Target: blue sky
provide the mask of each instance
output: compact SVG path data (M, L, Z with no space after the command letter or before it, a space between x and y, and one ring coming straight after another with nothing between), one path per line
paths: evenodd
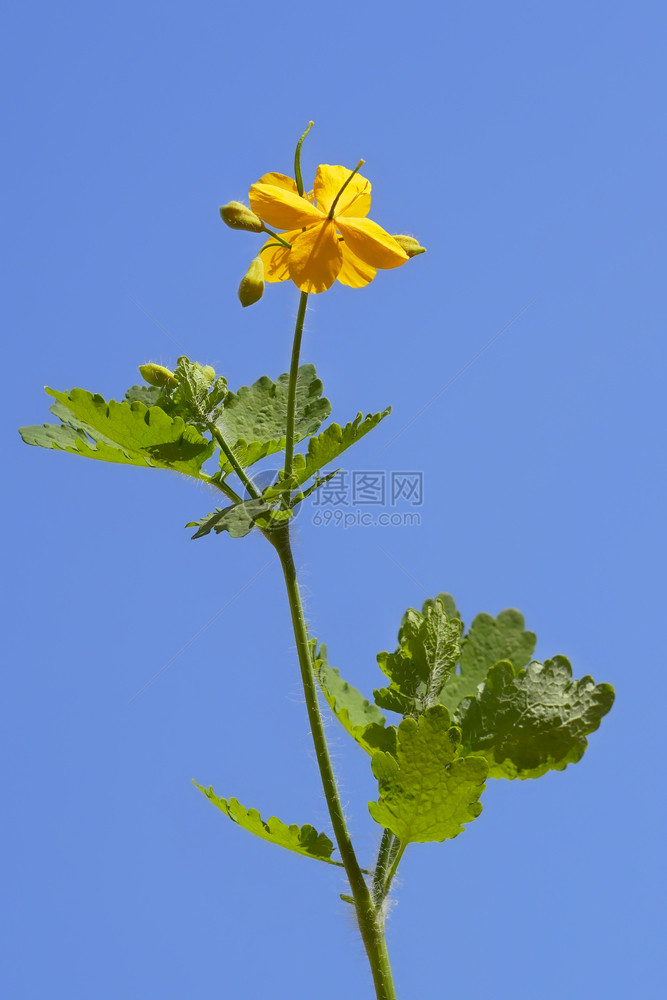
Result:
M6 995L15 999L288 995L371 997L370 982L336 871L261 843L225 821L190 784L191 777L268 814L329 830L313 757L278 566L262 537L191 539L182 525L212 508L204 489L168 473L114 467L24 447L14 427L49 419L43 384L121 395L147 359L171 365L183 350L240 385L287 370L298 292L288 283L270 286L260 304L242 311L235 292L259 239L223 228L217 210L268 170L289 172L296 139L311 118L317 122L303 150L304 176L311 179L317 163L358 163L373 183L373 218L390 231L415 233L429 252L358 292L339 286L311 300L302 358L317 365L338 422L392 404L394 414L347 457L348 470L424 473L420 526L348 528L313 524L315 507L298 515L295 544L311 627L347 678L368 693L378 683L377 651L394 648L401 613L441 590L452 591L465 617L516 605L538 636L538 657L566 654L576 673L615 684L618 699L580 764L533 782L490 783L481 817L453 842L412 847L406 854L388 932L400 1000L462 993L471 1000L659 996L664 812L657 764L663 757L664 490L665 232L664 4L654 3L357 3L354 8L307 4L27 3L4 16L5 194L6 449L15 467L5 501L6 596L4 883L8 890ZM331 722L329 730L351 827L367 860L378 840L365 803L375 794L367 761Z

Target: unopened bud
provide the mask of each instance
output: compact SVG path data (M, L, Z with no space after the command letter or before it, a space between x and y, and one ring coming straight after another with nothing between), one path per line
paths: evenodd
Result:
M150 385L160 388L173 388L177 386L178 382L172 371L161 365L153 363L148 363L138 367L142 378Z
M392 237L396 243L400 246L409 258L411 258L427 251L426 249L419 244L418 240L411 236L399 234Z
M258 233L264 231L264 225L261 219L246 206L237 201L233 201L220 207L220 214L223 222L231 228Z
M247 272L240 283L238 291L238 297L243 307L249 306L258 301L262 297L264 290L264 264L260 257L255 257L252 261Z

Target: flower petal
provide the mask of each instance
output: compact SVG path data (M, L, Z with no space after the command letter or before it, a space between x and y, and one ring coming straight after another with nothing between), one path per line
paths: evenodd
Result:
M257 183L267 184L291 191L298 194L296 182L293 178L278 172L270 172L262 176Z
M355 255L368 265L378 268L387 269L397 267L405 263L408 259L407 255L391 236L377 224L366 218L345 218L337 218L336 223L341 234Z
M347 243L342 242L343 262L341 269L338 275L338 281L345 285L355 288L364 287L372 281L376 274L376 268L369 265L364 262L352 252Z
M322 213L304 198L298 195L295 187L285 186L285 175L266 175L250 187L250 203L255 214L271 226L278 229L291 230L304 227L322 220ZM274 179L270 182L264 182L266 177Z
M349 177L352 171L346 167L325 164L318 167L313 190L319 207L327 215L336 197ZM356 173L346 187L336 205L335 216L351 214L355 218L365 217L370 209L371 201L371 185L369 181Z
M288 260L291 250L288 248L276 245L276 240L272 238L262 247L259 254L264 264L265 271L264 276L266 282L277 282L289 279ZM302 233L301 229L281 234L283 239L291 243Z
M317 293L327 290L334 282L341 269L343 258L342 248L336 233L336 226L333 220L327 220L301 233L294 239L288 259L289 275L301 291Z

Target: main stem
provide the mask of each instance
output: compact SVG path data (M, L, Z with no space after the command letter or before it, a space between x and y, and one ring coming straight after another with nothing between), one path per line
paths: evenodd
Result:
M322 784L338 848L351 888L360 931L366 950L374 982L377 1000L397 1000L386 946L382 905L376 906L357 859L346 824L326 740L311 655L309 639L291 546L289 521L281 527L265 532L265 536L274 546L279 556L285 580L309 722ZM295 440L297 386L300 352L308 297L308 293L301 292L297 316L290 367L288 388L284 477L288 479L292 472ZM289 488L283 502L288 502Z
M397 1000L385 939L382 909L376 908L360 867L348 832L326 741L310 650L309 639L291 546L288 523L283 527L266 534L279 555L285 580L309 722L324 792L338 848L352 891L360 930L373 976L377 1000Z
M308 292L301 292L298 309L292 352L289 376L287 408L286 433L285 465L284 469L286 478L290 476L293 464L296 412L296 401L297 381L301 343L304 325L308 296Z

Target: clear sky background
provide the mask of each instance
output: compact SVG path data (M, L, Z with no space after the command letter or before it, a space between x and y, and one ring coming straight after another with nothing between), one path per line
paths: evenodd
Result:
M292 284L270 285L260 304L242 311L235 291L260 239L224 228L217 210L268 170L290 172L295 141L311 117L316 123L303 151L306 180L321 162L354 166L362 156L374 188L371 217L390 231L415 233L429 252L359 291L341 287L311 299L302 358L316 364L338 421L392 404L394 415L347 456L349 470L424 471L421 526L348 528L313 524L315 508L304 508L296 522L296 548L311 626L345 676L369 694L380 678L374 655L394 647L402 611L445 589L453 592L465 618L518 606L538 636L538 658L566 654L576 673L615 684L618 700L579 764L532 782L491 782L483 798L484 812L455 842L411 847L405 856L388 934L400 1000L462 995L471 1000L656 997L662 994L664 689L665 79L666 7L660 2L355 3L26 3L5 11L3 33L5 452L14 465L3 492L6 560L2 858L6 862L5 995L13 1000L259 996L369 999L373 991L337 871L263 843L226 821L190 784L192 778L284 820L330 829L312 752L279 567L262 537L191 539L183 525L216 504L203 488L169 473L104 465L22 446L14 427L49 419L43 384L120 397L147 359L172 365L181 351L224 372L233 387L287 370L298 292ZM350 824L367 862L379 838L365 805L377 790L365 757L332 721L329 727Z

